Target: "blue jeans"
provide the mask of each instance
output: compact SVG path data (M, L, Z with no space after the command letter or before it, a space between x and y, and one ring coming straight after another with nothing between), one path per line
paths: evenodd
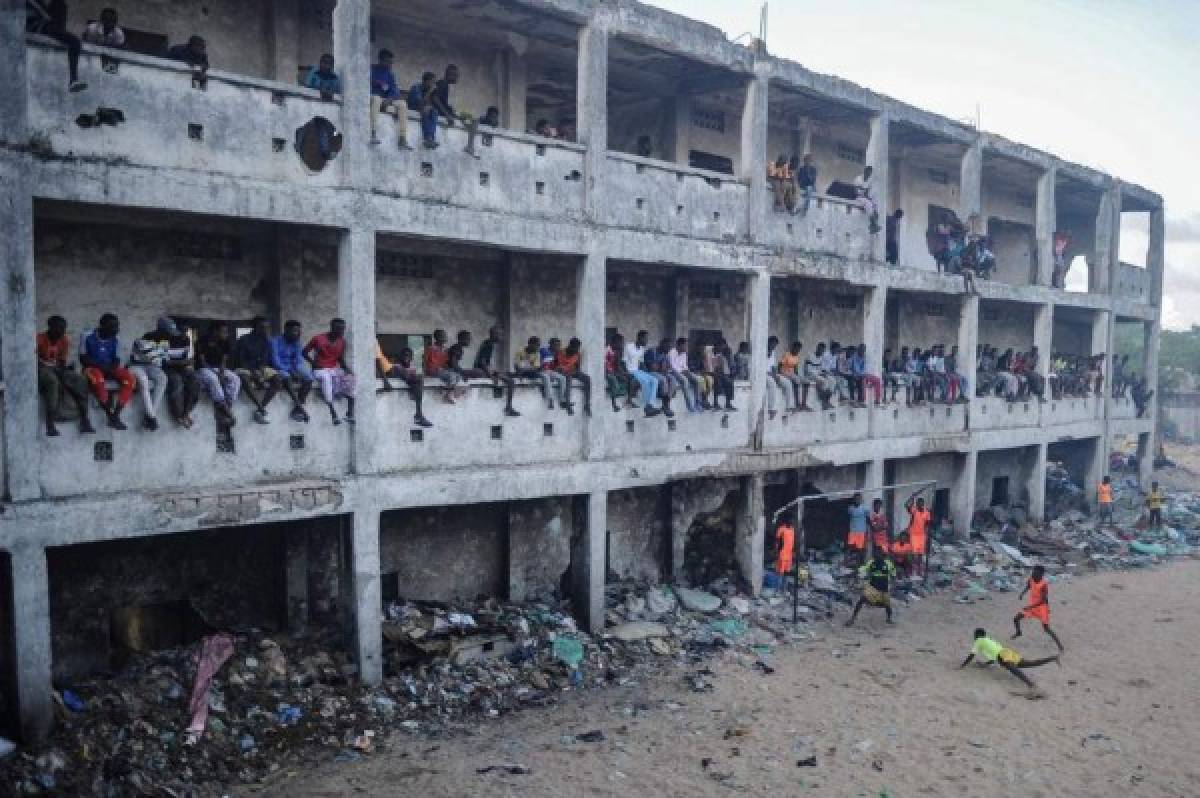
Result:
M642 405L647 408L658 406L656 402L658 394L659 381L654 374L640 370L636 370L630 373L637 381L641 387L642 401Z
M688 410L693 412L699 409L699 403L696 398L694 387L686 376L677 372L671 372L669 376L671 381L678 385L684 397L686 406Z
M420 123L423 139L428 142L436 141L436 136L439 113L436 108L431 107L421 115Z

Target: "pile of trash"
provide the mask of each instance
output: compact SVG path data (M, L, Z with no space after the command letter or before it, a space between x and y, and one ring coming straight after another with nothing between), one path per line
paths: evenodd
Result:
M223 795L230 784L264 784L325 761L354 761L388 746L388 734L401 733L435 737L470 728L472 723L522 708L550 705L571 691L629 684L652 677L671 661L686 667L727 648L746 652L746 665L770 669L764 659L787 630L771 613L791 604L780 595L754 600L738 595L729 580L719 580L713 592L626 582L607 586L607 631L596 637L578 629L567 603L549 596L519 604L490 599L472 603L396 602L386 607L384 620L385 680L378 689L360 686L355 665L341 648L339 638L268 636L257 629L211 635L196 644L134 656L115 673L77 683L54 694L59 716L53 736L40 750L0 747L0 781L18 795L97 794ZM702 675L691 675L696 689L709 689Z

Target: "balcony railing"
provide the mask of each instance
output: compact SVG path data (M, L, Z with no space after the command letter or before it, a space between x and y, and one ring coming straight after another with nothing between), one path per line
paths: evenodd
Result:
M191 69L183 63L133 53L86 45L81 56L81 73L89 83L89 90L73 94L64 90L64 50L40 37L30 37L28 73L29 117L33 152L38 156L88 159L199 171L247 178L332 186L341 179L337 158L317 173L304 166L294 149L296 130L316 117L326 117L337 127L340 123L340 102L323 102L315 90L211 70L203 89L193 86ZM117 124L80 125L102 108L119 111L123 120Z
M608 399L602 395L593 404L594 419L601 436L603 457L611 458L680 454L695 452L728 450L748 447L752 414L749 406L750 386L748 382L735 383L734 400L735 411L708 411L689 413L680 394L671 403L675 417L669 420L661 415L647 418L641 408L624 408L619 412L614 412Z
M599 198L597 209L600 223L614 226L690 237L728 241L741 241L747 236L747 185L732 176L609 151L604 172L598 184Z
M1150 295L1150 272L1146 269L1132 264L1120 262L1117 271L1116 284L1113 288L1114 297L1128 301L1143 303L1149 301Z
M1102 397L1093 397L1069 398L1048 401L1041 406L1041 424L1046 427L1087 421L1103 420L1104 409Z
M925 404L911 407L896 405L870 408L870 426L871 436L876 438L951 435L965 432L967 428L967 404Z
M1036 398L1017 402L1008 402L1005 398L993 397L976 397L971 400L968 411L970 430L1013 429L1038 426L1041 419L1041 407Z
M766 420L763 439L764 446L770 448L864 440L870 436L869 410L842 405L829 410L820 410L788 414L781 412L775 418Z
M841 199L822 195L813 197L806 212L802 212L803 198L798 199L797 213L769 210L764 227L764 243L776 249L794 249L831 254L854 260L869 259L872 253L872 241L866 212L856 203Z

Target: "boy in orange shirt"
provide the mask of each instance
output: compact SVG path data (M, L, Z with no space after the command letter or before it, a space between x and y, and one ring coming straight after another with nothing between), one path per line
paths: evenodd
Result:
M1040 564L1033 567L1031 576L1018 598L1024 598L1026 593L1030 593L1030 603L1014 617L1015 632L1013 640L1022 636L1021 621L1027 618L1033 618L1038 620L1042 623L1043 629L1054 641L1061 653L1064 649L1059 639L1049 626L1048 583L1045 577L1044 567Z
M786 585L793 568L793 559L795 530L789 518L785 517L780 523L776 532L776 543L777 547L776 570L782 585Z
M906 506L909 516L908 532L911 545L913 569L914 574L918 576L924 575L926 565L925 561L927 550L927 538L929 527L931 523L931 513L925 506L924 498L917 498L915 505L910 501Z

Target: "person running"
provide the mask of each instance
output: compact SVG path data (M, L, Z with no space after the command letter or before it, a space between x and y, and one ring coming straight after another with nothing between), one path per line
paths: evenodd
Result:
M780 523L776 531L776 544L777 548L776 569L781 585L786 585L793 568L793 559L795 530L789 518L785 517Z
M1049 584L1045 576L1045 571L1043 565L1037 565L1033 568L1031 576L1019 596L1021 600L1028 592L1030 596L1030 603L1014 617L1015 634L1012 639L1016 639L1022 636L1021 623L1022 619L1031 618L1036 619L1041 622L1043 629L1054 641L1061 653L1064 649L1059 639L1049 626L1049 606L1048 602Z
M895 566L884 551L876 550L871 560L863 565L859 571L860 578L866 580L862 594L856 604L851 618L845 623L846 628L852 626L863 606L867 604L885 609L886 615L886 622L890 624L894 623L890 597L890 592L897 575Z
M853 555L858 561L863 562L863 556L865 551L868 525L867 511L863 504L863 499L861 493L855 493L847 510L848 518L848 531L846 541L847 551Z
M1151 484L1151 490L1146 499L1146 505L1149 515L1149 526L1156 530L1162 528L1162 512L1165 502L1165 494L1161 489L1158 482L1156 481Z
M1059 655L1033 660L1026 660L1017 652L988 637L984 628L976 628L974 632L974 641L971 651L959 667L964 668L972 662L976 657L980 658L982 666L988 666L996 662L1031 689L1035 687L1032 681L1018 670L1043 666L1052 662L1059 663Z
M1111 526L1113 522L1113 490L1110 476L1105 475L1098 487L1098 501L1099 523Z
M918 576L923 576L925 571L925 560L927 552L928 532L931 521L931 512L926 508L924 498L916 498L915 507L911 500L905 505L909 515L908 531L912 555L913 573Z

